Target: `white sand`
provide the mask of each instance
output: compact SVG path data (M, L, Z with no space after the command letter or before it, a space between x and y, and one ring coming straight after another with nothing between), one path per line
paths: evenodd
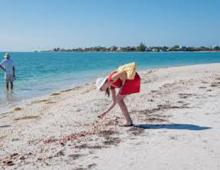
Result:
M110 99L95 90L94 84L91 84L60 92L45 97L10 109L9 112L0 114L0 169L74 169L123 170L121 169L131 170L135 169L142 170L169 170L173 169L180 170L203 170L220 170L220 164L220 64L202 65L148 70L141 72L142 82L141 93L129 96L125 99L132 117L137 127L124 128L117 126L125 121L117 105L103 120L97 119L97 117L110 103Z

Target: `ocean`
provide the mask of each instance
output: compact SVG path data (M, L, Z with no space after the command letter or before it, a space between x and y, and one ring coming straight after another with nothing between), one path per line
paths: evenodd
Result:
M0 70L0 111L7 106L24 100L49 94L53 92L83 84L89 82L95 81L96 78L100 76L105 76L106 74L120 65L131 62L136 62L138 70L153 68L158 68L174 66L192 65L196 64L215 63L220 63L220 52L169 52L159 53L123 52L71 52L14 52L10 54L16 65L16 75L15 88L13 92L9 93L6 92L3 76L4 75L2 70ZM4 53L0 53L0 59L3 58Z

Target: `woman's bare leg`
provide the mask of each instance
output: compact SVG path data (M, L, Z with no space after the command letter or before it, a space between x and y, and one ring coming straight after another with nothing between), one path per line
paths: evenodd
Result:
M126 124L129 125L133 124L132 120L130 116L126 105L124 101L124 97L126 96L122 95L118 95L117 98L117 103L118 103L121 110L126 120Z

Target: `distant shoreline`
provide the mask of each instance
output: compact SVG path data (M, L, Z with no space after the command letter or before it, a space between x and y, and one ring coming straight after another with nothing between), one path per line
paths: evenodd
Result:
M199 51L205 52L209 51L213 52L220 52L220 46L214 46L210 47L204 46L195 47L191 46L185 46L175 45L170 47L166 46L147 46L143 43L141 43L137 46L130 46L122 47L114 46L114 45L109 47L99 46L89 47L81 48L83 47L75 48L71 48L67 49L58 47L51 50L47 50L45 51L64 52L201 52ZM37 53L37 50L36 51Z
M199 52L210 53L208 52L219 53L220 51L220 50L214 51L56 51L51 50L47 51L23 51L26 52L56 52L54 53L59 52L64 52L68 53L75 52L81 52L85 53L87 52L92 53L90 52L105 53L177 53L181 52L185 53L189 52L188 53L194 52L194 53L198 52L199 54ZM15 50L14 52L16 52Z
M161 51L157 52L151 51L46 51L42 50L41 52L41 50L37 51L39 50L31 51L14 51L6 50L4 51L0 51L0 53L10 52L11 53L60 53L58 52L63 53L79 53L77 52L82 53L80 52L85 53L220 53L220 49L219 51Z
M94 53L92 52L97 53L220 53L220 51L166 51L168 52L164 51L161 51L157 52L151 51L147 52L149 51L29 51L32 52L43 52L41 53L46 52L44 53L48 52L57 53L57 52L66 53L72 53L77 52L88 53L86 52L90 53Z

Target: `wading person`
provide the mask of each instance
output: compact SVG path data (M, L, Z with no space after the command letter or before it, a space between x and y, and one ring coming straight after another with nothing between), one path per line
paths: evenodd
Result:
M10 89L13 90L14 84L13 86L13 82L15 79L15 66L13 61L8 53L5 53L4 58L0 64L0 68L5 72L5 79L6 85L6 89L9 90L9 85L10 87Z
M107 114L111 109L113 109L116 104L118 104L125 118L126 122L125 124L121 125L122 126L133 126L133 122L129 114L128 109L124 101L124 98L128 95L129 95L140 92L140 83L141 79L137 72L136 71L136 67L135 63L130 63L119 67L118 69L114 71L105 78L98 78L96 81L96 85L97 89L104 92L109 96L111 95L112 99L112 103L107 110L102 113L99 117L101 118ZM118 91L116 94L116 89L118 89Z

